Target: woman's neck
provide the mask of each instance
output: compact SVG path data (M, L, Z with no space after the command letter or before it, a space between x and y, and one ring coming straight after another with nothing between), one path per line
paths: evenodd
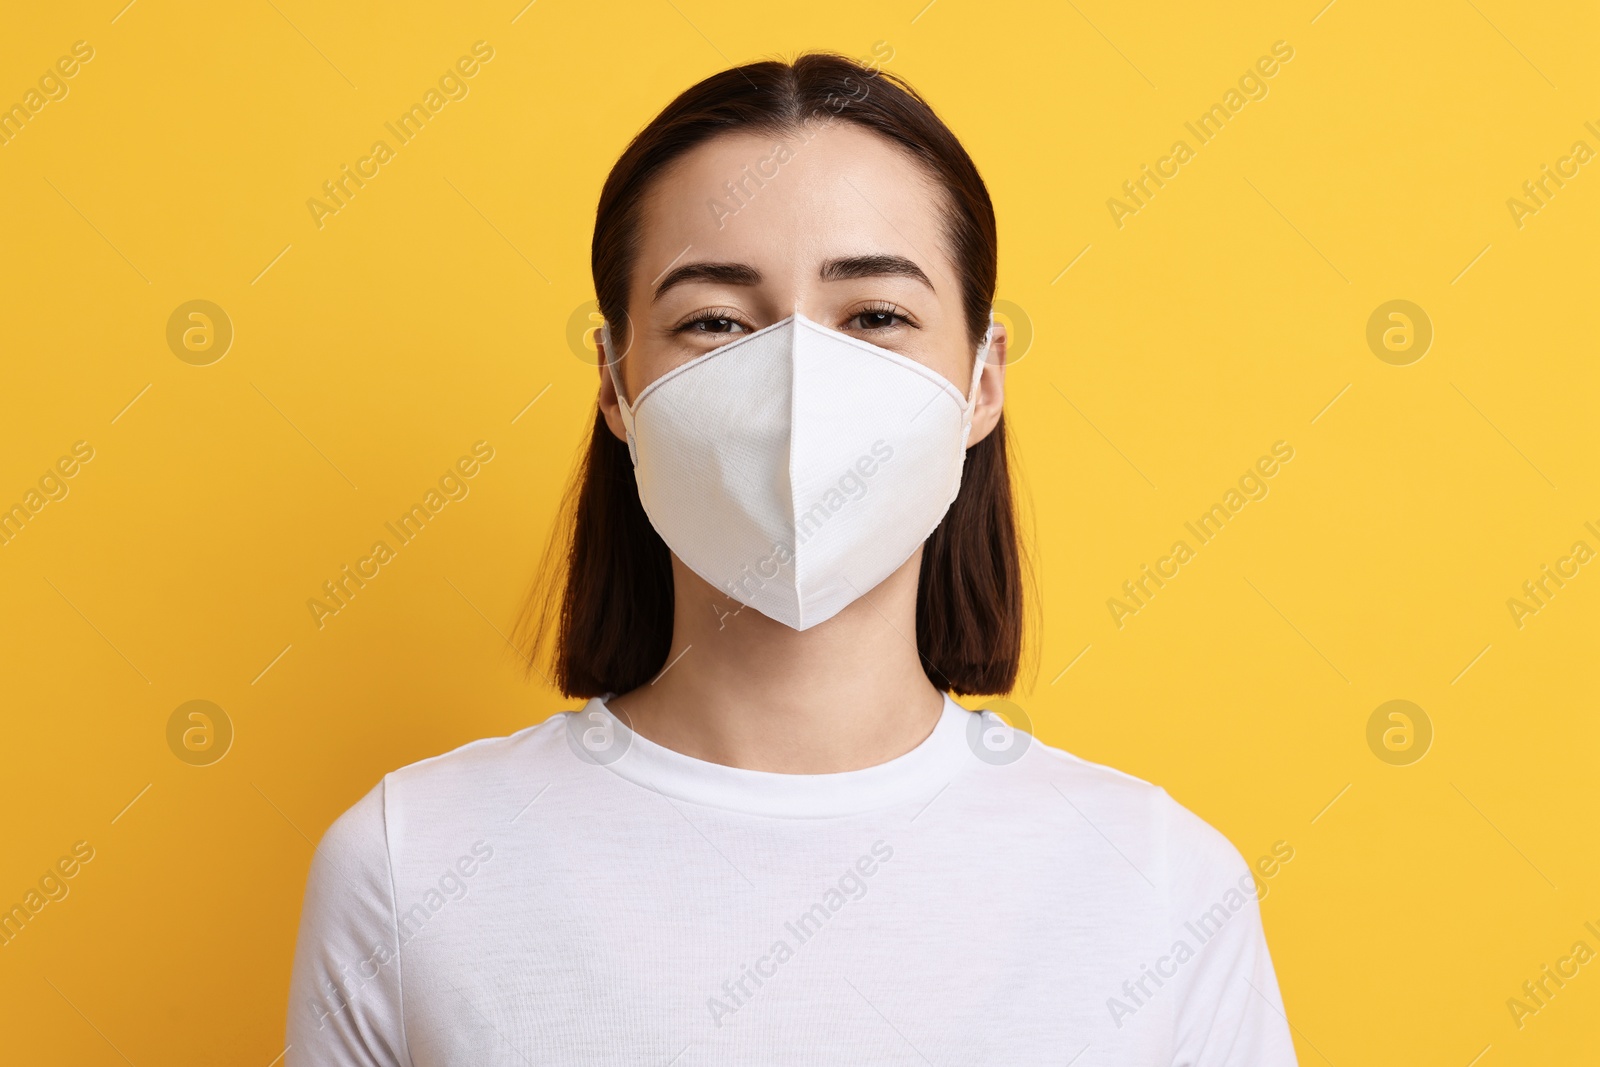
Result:
M928 681L916 648L916 595L921 556L920 550L890 577L826 622L799 632L726 598L673 557L675 605L673 639L664 670L651 682L609 701L607 706L641 735L665 747L705 761L760 771L814 774L854 770L883 763L911 750L930 734L943 708L943 695Z

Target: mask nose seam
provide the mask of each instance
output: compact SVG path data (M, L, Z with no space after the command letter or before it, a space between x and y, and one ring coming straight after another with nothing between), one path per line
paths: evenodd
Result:
M810 322L799 312L798 307L790 317L789 378L789 423L787 468L788 476L788 489L785 496L789 509L789 530L798 531L798 504L796 498L796 481L795 462L796 458L795 435L798 424L797 399L799 395L799 376L801 333L799 327L802 322ZM800 549L799 538L796 534L791 541L790 562L794 578L795 619L801 630L806 629L805 606L802 600L802 584L800 578Z

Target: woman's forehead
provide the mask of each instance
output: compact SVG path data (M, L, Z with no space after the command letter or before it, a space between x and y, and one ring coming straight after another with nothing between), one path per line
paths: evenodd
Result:
M772 276L816 270L832 259L876 254L900 256L915 263L931 277L948 270L941 238L943 194L909 153L875 133L846 122L779 132L741 132L719 136L689 151L651 183L641 214L640 250L632 284L652 289L661 277L686 261L747 263Z

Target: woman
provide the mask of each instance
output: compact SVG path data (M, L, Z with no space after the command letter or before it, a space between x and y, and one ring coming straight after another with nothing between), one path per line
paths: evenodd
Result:
M1002 416L1007 333L989 319L997 269L995 216L979 173L952 134L905 84L836 55L812 54L725 71L684 92L635 139L611 172L599 202L593 247L595 289L604 319L597 416L561 552L566 578L554 611L530 608L534 642L552 637L557 686L588 705L507 737L482 740L392 773L328 829L311 869L291 989L289 1062L308 1065L874 1063L1279 1066L1295 1063L1248 868L1228 841L1156 787L1041 744L947 695L1006 693L1017 676L1023 602Z

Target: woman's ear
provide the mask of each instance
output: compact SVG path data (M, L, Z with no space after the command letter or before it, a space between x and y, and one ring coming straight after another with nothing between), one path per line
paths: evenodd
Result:
M1008 349L1007 327L996 321L988 348L981 354L984 364L979 380L968 443L968 448L979 442L993 430L1003 412L1004 380Z
M603 332L597 332L595 338L596 351L599 358L598 367L600 379L600 388L598 398L599 407L609 428L615 437L625 442L627 437L621 414L619 399L608 362L611 357ZM621 368L617 367L617 379L622 378Z

